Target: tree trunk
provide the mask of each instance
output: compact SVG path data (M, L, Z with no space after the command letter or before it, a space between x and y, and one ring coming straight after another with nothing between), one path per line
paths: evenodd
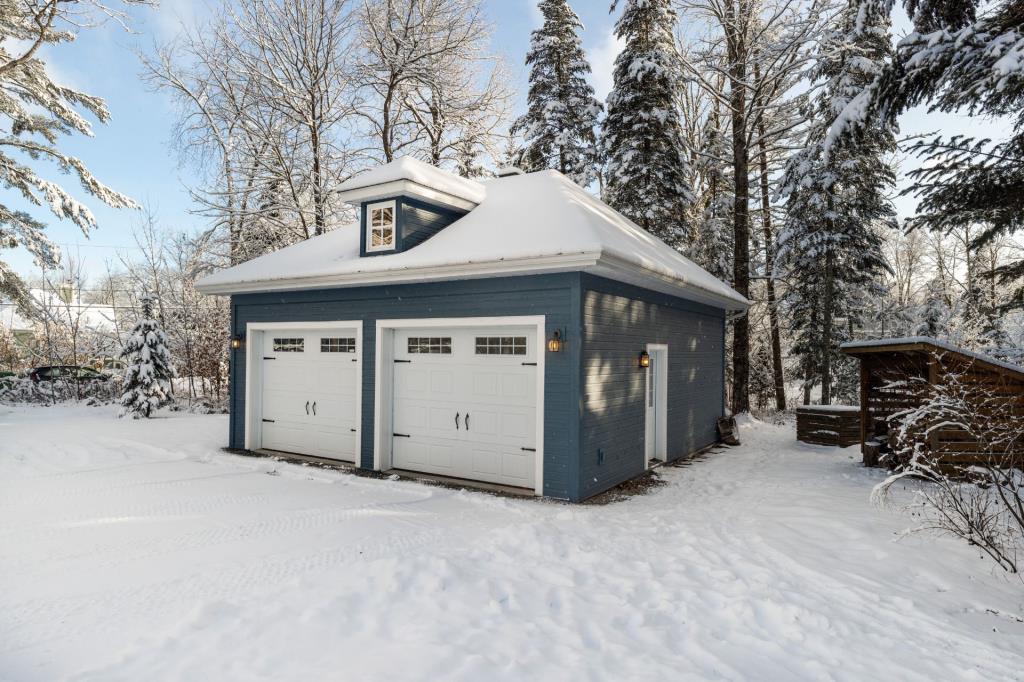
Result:
M735 188L733 213L734 225L734 259L733 288L743 296L749 298L750 291L749 282L749 150L747 144L745 86L746 74L745 51L737 51L731 57L730 77L733 168ZM749 319L746 314L735 319L733 329L733 413L749 412Z
M765 245L766 271L766 293L770 327L773 373L776 403L776 408L783 412L786 408L785 383L781 347L781 336L776 299L774 276L774 238L771 220L767 155L764 144L764 125L762 120L759 124L759 140L760 182L762 217L762 222Z
M832 383L831 356L833 333L834 292L833 269L833 255L831 251L826 253L824 267L824 283L822 317L821 370L821 404L830 406L831 402Z

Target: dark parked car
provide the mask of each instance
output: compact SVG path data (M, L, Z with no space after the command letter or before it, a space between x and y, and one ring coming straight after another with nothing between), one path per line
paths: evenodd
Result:
M66 366L45 366L35 368L29 372L29 376L33 382L55 381L57 380L82 382L107 381L110 377L90 367Z

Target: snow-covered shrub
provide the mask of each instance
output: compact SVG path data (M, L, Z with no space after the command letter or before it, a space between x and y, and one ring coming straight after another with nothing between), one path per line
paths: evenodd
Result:
M919 406L893 414L889 421L896 429L892 455L897 470L874 489L873 498L879 502L887 501L896 483L911 478L923 480L923 484L915 489L913 506L923 511L921 525L915 530L930 530L958 537L979 548L1004 570L1016 573L1020 567L1018 556L1024 549L1024 421L1017 414L1021 404L994 381L987 383L969 379L963 374L949 373L934 385L923 379L912 379L904 389L921 397ZM940 436L953 434L961 444L952 448L943 448Z
M154 410L173 403L171 381L174 376L166 335L152 314L156 298L149 293L141 298L142 314L126 342L121 356L128 362L123 381L122 407L120 417L130 414L135 418L148 418Z
M67 401L82 400L91 405L109 404L118 399L119 393L118 381L112 379L107 381L85 381L77 383L67 380L35 382L28 378L8 378L0 383L0 403L13 404L54 404Z

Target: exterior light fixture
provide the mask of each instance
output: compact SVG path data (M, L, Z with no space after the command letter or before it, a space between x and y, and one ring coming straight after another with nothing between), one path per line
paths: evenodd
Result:
M559 330L555 330L551 339L548 340L547 345L548 352L558 352L562 349L563 341L561 333Z
M237 350L243 347L244 341L243 337L239 335L231 338L230 342L230 346L232 350Z
M639 367L644 368L648 368L650 365L650 354L645 350L640 352L639 357Z

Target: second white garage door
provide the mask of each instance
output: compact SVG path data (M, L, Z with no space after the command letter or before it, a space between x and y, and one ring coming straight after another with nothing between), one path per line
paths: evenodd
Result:
M394 335L394 388L392 466L396 468L531 489L535 485L537 354L536 328L488 327L484 328L398 329Z

